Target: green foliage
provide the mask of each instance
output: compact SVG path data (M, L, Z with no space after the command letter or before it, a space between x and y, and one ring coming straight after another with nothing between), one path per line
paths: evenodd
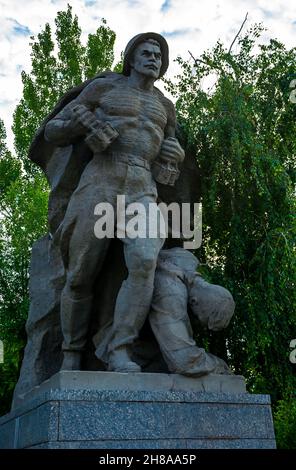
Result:
M0 212L2 217L0 231L0 337L4 344L4 364L0 365L0 379L1 383L0 394L1 412L7 411L11 401L11 395L17 379L26 336L24 327L29 307L28 288L28 276L30 252L33 242L46 232L47 221L46 210L48 195L42 176L38 176L33 180L28 181L20 175L16 179L13 170L10 175L11 182L2 195L1 199ZM0 159L0 168L2 163Z
M59 12L55 21L56 27L56 39L59 47L57 72L60 91L70 88L82 82L82 72L84 53L84 48L81 43L81 30L78 24L78 20L77 15L73 19L72 8L68 5L67 11Z
M1 195L0 204L1 204L2 195L4 194L6 190L12 182L16 180L20 173L21 166L19 161L12 157L11 153L8 149L6 145L6 132L3 121L0 118L0 197Z
M274 422L278 448L283 449L296 449L295 430L296 432L296 404L295 393L291 396L279 401L275 408L274 415Z
M20 365L22 358L22 351L25 344L24 340L17 337L15 337L14 340L8 339L3 341L4 345L4 362L0 366L0 376L1 380L0 395L0 416L7 413L9 410L11 405L13 393L16 382L18 378Z
M113 71L117 73L122 73L123 69L123 62L124 56L123 58L123 53L122 51L120 61L113 67Z
M106 20L102 19L102 25L97 29L96 34L89 34L88 39L85 55L85 78L90 78L101 71L111 69L114 59L114 53L113 49L116 36L114 32L110 28L106 26Z
M56 103L60 94L60 88L58 80L58 75L59 65L54 55L54 43L51 37L51 30L49 25L47 24L36 40L32 37L31 50L32 69L31 73L22 72L23 96L14 113L13 128L15 139L15 148L18 156L23 162L27 174L36 174L36 169L30 162L27 157L29 147L35 133L42 121Z
M47 211L48 187L45 177L28 158L28 149L36 131L47 114L51 111L62 94L69 88L101 71L111 68L114 57L113 50L115 35L103 20L96 33L89 35L86 46L81 43L81 30L78 23L78 18L72 14L72 9L69 5L67 10L57 13L55 40L50 27L47 23L37 38L31 37L31 60L32 68L30 73L22 72L23 96L14 113L13 129L15 140L16 157L9 152L5 143L6 135L3 123L0 119L0 291L0 338L4 343L4 364L0 364L0 414L9 411L12 393L18 376L25 339L25 321L27 317L29 304L28 291L28 276L30 253L33 242L47 232Z
M61 96L70 88L93 76L101 71L111 68L114 58L113 49L116 35L106 24L104 19L94 35L89 33L86 46L81 43L81 31L78 21L78 17L72 13L72 8L69 4L67 10L58 12L55 22L56 26L55 39L53 39L50 25L46 24L44 30L38 34L37 38L31 37L31 60L32 68L31 73L22 72L23 96L14 113L13 131L15 138L15 146L18 158L22 159L27 176L34 175L39 171L27 158L29 147L35 133L43 120L53 108Z
M296 106L289 101L289 84L295 71L296 49L287 50L284 45L272 39L268 45L257 45L263 27L256 25L239 40L236 53L229 52L219 41L213 49L204 53L194 64L178 59L182 71L176 84L167 81L167 86L177 99L177 110L190 148L195 152L201 174L200 180L203 209L203 245L197 256L208 266L203 270L211 281L225 286L233 293L236 303L236 313L227 331L219 335L197 334L199 343L208 345L214 352L228 359L235 372L246 376L250 391L261 393L270 393L274 402L296 389L295 367L289 361L289 341L295 337L296 313L296 217L295 183L296 179ZM252 52L256 44L258 52ZM206 86L210 79L213 84Z
M0 415L9 410L12 394L18 375L22 351L25 341L24 325L28 312L29 304L27 290L29 254L32 243L46 228L46 217L44 209L47 203L47 193L44 189L44 181L40 178L30 182L23 178L20 161L9 152L5 143L6 136L3 122L0 121L0 229L0 337L4 344L4 363L0 365L0 377L1 381L0 396Z

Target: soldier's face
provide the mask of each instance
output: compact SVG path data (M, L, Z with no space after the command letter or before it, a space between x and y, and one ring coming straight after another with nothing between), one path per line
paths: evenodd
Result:
M159 77L161 65L162 65L161 54L162 53L158 45L147 42L145 42L140 44L135 50L133 57L130 62L131 67L140 74L156 79Z

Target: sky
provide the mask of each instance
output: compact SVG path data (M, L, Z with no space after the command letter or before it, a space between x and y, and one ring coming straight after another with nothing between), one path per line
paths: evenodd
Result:
M8 136L8 145L12 150L13 138L10 128L12 124L12 114L22 95L21 70L30 71L30 36L38 34L48 22L54 30L54 20L58 11L66 10L68 2L73 7L73 13L77 14L82 32L82 41L85 41L89 33L94 33L100 24L102 18L106 18L108 26L116 32L115 54L117 61L129 38L141 32L153 31L163 34L169 43L170 53L170 67L167 75L172 78L178 72L177 65L172 61L179 55L186 59L190 58L188 50L197 58L205 49L211 48L219 39L229 46L248 12L248 20L245 28L256 22L262 22L267 29L262 40L266 42L270 37L277 38L288 47L294 47L296 42L296 0L123 0L24 0L0 0L0 118L4 120Z

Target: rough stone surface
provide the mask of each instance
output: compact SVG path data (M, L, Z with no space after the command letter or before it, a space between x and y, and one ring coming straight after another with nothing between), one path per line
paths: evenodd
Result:
M15 441L15 438L17 434L18 419L16 418L14 419L10 419L2 424L0 424L0 448L8 449L15 448L17 444ZM8 415L5 416L8 417Z
M59 302L64 273L59 253L52 245L49 236L45 236L33 244L30 268L30 307L28 319L26 324L27 338L27 344L25 350L19 379L14 392L14 396L12 408L18 405L19 401L19 397L41 383L59 370L61 365L62 357L61 347L62 337L59 315Z
M31 393L31 399L26 399L24 404L0 419L0 448L7 448L173 448L275 448L272 418L269 397L264 395L252 395L245 393L200 392L198 386L191 385L190 391L181 388L181 384L190 386L191 378L178 377L179 383L170 374L136 374L98 373L97 379L93 376L97 373L62 372ZM140 379L144 377L142 389L150 382L154 384L159 383L158 388L147 391L141 390ZM220 377L213 375L212 390L220 384ZM238 377L227 376L222 379L238 380ZM99 377L104 378L104 382L99 385ZM198 382L206 379L193 379ZM114 387L118 380L118 388Z
M270 426L266 425L271 412L265 407L229 404L226 408L225 404L207 404L197 405L193 403L144 403L122 402L119 408L116 403L102 403L96 404L87 402L71 403L62 402L60 409L60 440L84 441L114 439L120 440L134 439L136 432L137 439L160 439L171 438L187 439L242 438L270 438L272 431L272 422Z
M58 428L57 426L59 414L59 403L51 401L43 404L38 407L33 409L28 413L23 414L19 418L19 423L17 441L17 446L20 448L26 448L37 443L42 443L48 441L54 441L58 439Z
M34 398L41 394L55 389L64 390L73 390L120 391L136 391L153 392L160 391L164 392L168 391L207 392L217 393L221 392L236 393L246 393L245 379L241 376L229 375L220 375L212 374L198 378L187 377L176 374L132 373L97 372L83 371L60 371L49 379L31 390L28 394L24 395L23 401Z

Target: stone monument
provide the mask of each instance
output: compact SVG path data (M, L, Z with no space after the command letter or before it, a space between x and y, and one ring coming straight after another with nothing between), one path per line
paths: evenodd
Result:
M152 237L150 230L155 227L155 220L148 216L151 204L156 207L155 217L160 220L159 202L194 203L200 198L196 184L198 169L194 157L181 147L173 104L153 84L165 74L169 64L169 51L165 38L155 33L144 33L133 37L126 47L122 73L104 72L66 93L39 129L30 148L29 158L43 169L50 184L48 215L49 233L33 245L30 272L30 310L26 327L28 339L19 379L15 389L11 413L0 419L0 448L232 448L236 447L273 448L274 438L269 397L246 394L244 377L234 375L224 361L195 344L189 315L194 316L202 326L214 331L226 328L234 312L235 305L232 296L225 288L207 283L197 271L198 261L193 254L183 248L184 234L175 240L157 224ZM105 223L115 229L110 236L99 236L95 229L102 202L106 206ZM144 208L138 224L145 228L145 233L136 237L132 235L130 207ZM124 196L124 203L118 204L118 196Z

